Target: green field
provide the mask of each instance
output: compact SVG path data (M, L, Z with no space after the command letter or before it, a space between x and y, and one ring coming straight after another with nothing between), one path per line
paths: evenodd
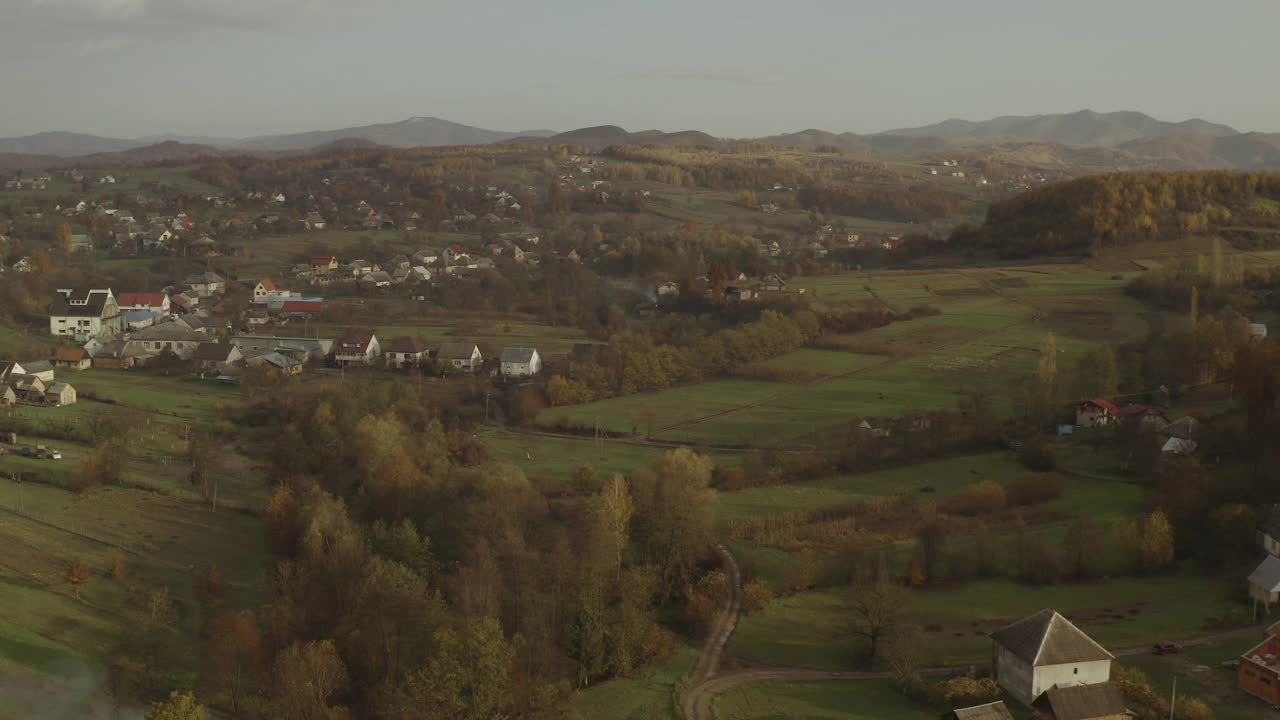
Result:
M681 646L674 655L658 665L638 671L631 677L610 680L576 694L572 709L581 720L604 718L611 720L677 720L676 688L695 665L697 652L691 648Z
M907 620L923 628L931 665L989 661L991 644L986 634L1012 621L1045 608L1054 608L1076 621L1090 636L1111 649L1141 647L1163 639L1184 639L1208 633L1207 620L1221 617L1234 606L1229 586L1204 576L1189 573L1169 576L1112 579L1096 584L1037 587L1006 581L974 581L957 588L911 591L907 603ZM855 669L857 649L849 632L848 589L805 593L776 600L761 613L743 618L731 641L730 652L745 659L778 665L822 669Z
M194 592L204 574L215 567L225 581L225 599L233 605L254 600L260 590L265 552L265 534L256 518L232 511L220 511L148 491L104 487L80 496L51 486L0 480L0 541L7 550L0 564L0 602L7 610L0 624L0 658L47 675L75 675L79 668L97 665L124 636L125 628L141 627L145 592L166 587L175 599L177 614L173 632L179 647L187 648L180 671L194 672L198 660L190 650L195 647L202 614ZM62 575L67 563L74 560L87 564L93 574L80 599L75 599ZM124 555L125 577L120 582L108 576L109 558L117 550Z
M1120 343L1141 338L1147 331L1146 308L1122 292L1130 274L1096 270L1083 265L1052 265L1027 268L849 273L796 280L822 306L879 300L899 312L921 304L941 309L942 315L922 317L846 337L854 353L802 350L770 361L774 367L807 370L823 378L800 383L717 380L658 392L604 400L575 407L549 409L539 416L539 425L554 425L562 420L591 425L599 418L603 426L617 432L643 431L651 422L637 423L635 417L652 418L654 438L695 443L751 445L796 445L861 417L889 417L916 411L954 409L966 390L992 381L1007 386L1034 367L1044 335L1056 334L1060 368L1070 367L1078 356L1099 342Z
M529 477L539 480L540 489L553 491L565 486L579 467L590 467L599 478L614 473L629 474L653 463L671 448L607 440L598 444L590 437L553 436L515 432L496 428L486 428L478 434L485 446L495 457L519 465ZM712 452L711 455L719 465L731 466L741 463L741 456L730 452Z
M732 689L715 699L714 712L717 720L791 720L803 718L807 720L936 720L938 714L903 696L887 681L832 681L800 683L766 682L746 684Z

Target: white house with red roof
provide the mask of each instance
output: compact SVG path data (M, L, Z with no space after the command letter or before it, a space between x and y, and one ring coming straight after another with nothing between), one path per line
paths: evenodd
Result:
M334 358L341 365L351 364L372 365L381 355L381 348L375 335L371 332L356 332L338 340L334 347Z
M1119 409L1113 402L1100 398L1093 398L1078 405L1076 411L1076 425L1085 428L1099 427L1111 424L1119 414Z
M140 311L148 311L164 315L170 314L171 304L169 296L162 292L121 292L117 299L117 304L121 312Z

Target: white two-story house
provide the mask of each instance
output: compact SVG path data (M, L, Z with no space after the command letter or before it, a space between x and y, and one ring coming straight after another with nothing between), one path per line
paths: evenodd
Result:
M115 297L111 289L58 289L50 308L50 331L52 335L72 338L78 342L84 342L94 337L119 334L123 327L123 320Z

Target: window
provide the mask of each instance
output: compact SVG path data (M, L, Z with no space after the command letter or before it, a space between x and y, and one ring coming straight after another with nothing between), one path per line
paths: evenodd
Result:
M1078 675L1078 668L1073 668L1073 675Z

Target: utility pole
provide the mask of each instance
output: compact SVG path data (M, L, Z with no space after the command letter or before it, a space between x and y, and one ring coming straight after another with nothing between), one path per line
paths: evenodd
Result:
M1177 675L1175 674L1173 678L1173 687L1171 695L1171 709L1170 711L1169 720L1174 720L1174 714L1176 703L1176 693Z

